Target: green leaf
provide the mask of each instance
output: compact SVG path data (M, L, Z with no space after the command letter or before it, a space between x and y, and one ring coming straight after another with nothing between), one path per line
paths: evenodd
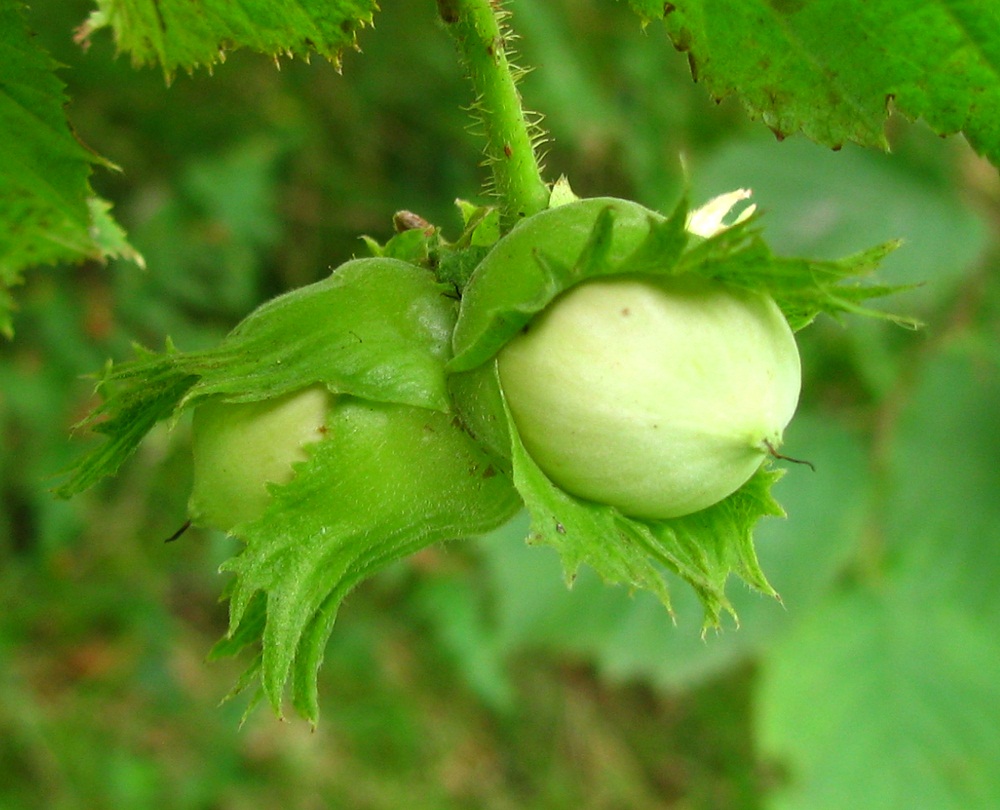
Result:
M476 267L500 235L500 210L490 206L477 206L460 199L455 201L463 218L464 230L453 244L446 240L438 227L431 224L418 215L408 211L398 211L393 218L396 234L383 245L367 235L362 237L372 256L396 258L429 268L442 283L450 285L457 300Z
M121 258L129 260L141 268L145 269L145 259L128 241L125 231L121 227L113 218L110 213L112 204L94 195L86 199L90 216L90 235L98 252L99 257L103 259L116 258Z
M1000 412L1000 366L989 345L980 345L965 337L945 346L922 366L899 417L888 463L885 515L887 556L919 580L927 599L953 602L993 623L1000 622L998 586L1000 579L1000 467L1000 432L996 415Z
M111 254L137 258L108 213L109 205L95 197L88 183L92 164L103 162L76 139L65 116L65 87L55 74L56 62L32 40L23 16L23 4L14 0L0 0L0 139L5 155L0 165L0 333L11 336L10 312L13 302L8 289L20 283L23 270L34 265L100 259Z
M864 806L876 810L917 806L961 810L1000 806L1000 731L993 708L1000 704L1000 645L997 640L1000 512L995 494L1000 483L996 460L999 448L996 414L1000 396L1000 371L989 347L958 331L919 365L883 448L882 481L876 492L878 511L867 524L861 561L866 567L866 585L836 593L790 635L763 666L761 713L763 744L789 778L771 806L785 810Z
M658 0L628 0L629 6L641 17L645 23L662 18L674 4L666 5Z
M136 65L160 64L169 79L178 69L190 70L222 61L227 51L243 47L272 56L308 56L314 52L339 66L342 52L356 46L356 31L371 23L376 4L373 0L337 0L333 3L310 0L295 3L288 0L207 0L193 4L182 0L98 0L97 6L79 32L78 38L85 42L96 31L110 26L119 50L130 53Z
M107 368L98 387L105 400L85 422L109 439L82 459L56 493L65 498L85 489L118 469L156 422L173 417L209 396L232 402L249 402L276 397L317 383L333 392L445 411L450 407L443 366L449 355L455 302L446 297L449 288L436 282L429 272L396 259L354 259L338 268L326 279L270 300L248 316L217 348L183 354L170 347L161 355L142 350L135 360Z
M688 53L693 75L715 99L737 93L749 113L782 137L798 132L826 146L838 147L849 141L885 149L884 125L890 111L896 109L911 120L924 119L940 136L963 132L971 144L995 164L1000 164L1000 22L994 0L974 0L958 3L948 0L678 0L668 3L633 0L632 4L646 19L663 18L675 47Z
M507 477L499 473L486 455L451 416L426 409L341 398L330 416L327 438L314 446L311 456L288 485L274 488L274 499L262 518L233 530L247 542L244 551L222 567L237 574L231 593L231 632L243 646L260 628L260 593L266 594L266 619L262 632L261 685L270 703L279 714L285 683L292 678L292 701L297 711L313 723L317 722L316 674L341 601L355 585L393 562L435 542L479 534L503 524L518 508L520 503Z
M687 516L664 521L644 521L628 518L612 507L588 502L565 493L545 476L524 448L508 412L513 458L513 480L532 518L531 541L551 545L559 551L568 584L572 584L582 563L592 568L607 582L653 593L669 610L671 606L664 574L667 570L679 576L695 589L704 610L704 628L718 627L722 611L736 614L724 591L731 572L739 575L750 585L765 594L776 596L759 567L752 541L752 529L761 517L785 515L780 506L769 493L781 473L762 468L741 489L713 506Z
M775 810L840 810L848 806L874 810L899 810L916 806L946 810L986 810L1000 805L1000 732L993 709L1000 704L1000 648L992 625L941 600L927 600L918 581L904 584L887 583L876 592L848 591L815 611L764 661L759 709L761 745L787 777L768 805Z
M514 687L491 621L493 602L483 588L481 579L467 569L446 570L418 578L409 598L417 610L427 633L446 654L448 659L475 694L487 707L499 713L509 713L518 705L519 697ZM556 572L553 577L557 587L562 587ZM489 539L496 538L491 532Z

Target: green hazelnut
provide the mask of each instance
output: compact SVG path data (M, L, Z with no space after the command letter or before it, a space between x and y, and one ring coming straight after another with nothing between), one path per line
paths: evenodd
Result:
M752 476L769 452L780 445L783 431L795 411L800 389L800 361L793 333L771 298L698 277L616 277L584 282L564 292L498 353L499 378L514 422L526 450L548 477L569 493L616 507L628 515L646 519L668 519L701 510L729 496Z
M261 517L270 501L269 484L287 484L294 475L294 465L307 459L309 446L322 438L334 397L324 386L311 387L269 400L240 403L210 400L198 406L193 415L194 482L188 510L194 523L228 531L236 525Z

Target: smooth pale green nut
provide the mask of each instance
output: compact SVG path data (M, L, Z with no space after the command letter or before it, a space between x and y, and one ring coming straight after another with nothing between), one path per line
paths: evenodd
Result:
M307 460L307 447L322 438L334 397L325 387L314 386L273 399L246 403L230 403L209 400L195 409L193 419L194 482L189 504L189 513L194 523L227 531L241 523L256 519L263 514L270 500L268 484L287 484L294 474L293 464Z
M797 405L801 379L799 355L792 331L771 298L695 277L625 277L581 283L558 298L498 354L501 385L525 448L548 477L569 493L615 507L627 515L647 519L668 519L701 510L729 496L754 474L771 448L777 448Z

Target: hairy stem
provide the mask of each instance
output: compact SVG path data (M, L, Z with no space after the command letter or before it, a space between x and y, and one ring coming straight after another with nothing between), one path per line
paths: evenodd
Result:
M487 141L486 151L487 163L491 169L494 190L500 200L502 226L506 231L522 218L547 208L549 192L542 178L535 150L538 135L526 117L515 82L515 70L509 62L506 44L500 22L501 14L497 0L438 0L439 14L456 42L476 94L476 109L481 119Z

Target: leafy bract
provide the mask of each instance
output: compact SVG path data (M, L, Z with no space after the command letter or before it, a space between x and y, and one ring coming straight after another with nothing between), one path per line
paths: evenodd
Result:
M782 137L797 132L832 148L849 141L885 148L884 126L889 110L896 109L912 120L923 119L941 136L963 131L970 143L995 164L1000 164L1000 18L993 0L677 0L631 0L631 5L647 20L663 18L675 47L688 53L693 75L716 99L737 93L748 111Z
M688 207L683 201L668 218L621 199L592 198L550 209L524 222L496 244L475 272L465 292L454 339L455 355L448 366L453 372L473 369L495 355L516 333L566 289L589 278L616 275L672 276L690 273L772 296L795 331L802 328L823 311L834 315L846 312L866 314L913 326L916 322L862 307L864 301L892 293L896 288L860 283L897 244L889 242L835 262L774 256L760 233L758 213L748 217L704 240L687 232Z
M446 240L438 227L409 211L397 211L393 218L396 234L383 245L367 235L362 237L372 256L396 258L431 269L439 280L452 286L457 299L460 290L464 289L476 267L500 235L500 210L491 206L478 206L460 199L456 203L464 222L463 232L453 243Z
M865 307L865 302L892 294L906 288L869 283L864 280L876 270L882 260L899 246L899 242L887 242L838 260L818 260L774 255L762 237L759 227L759 215L755 214L744 221L722 231L709 239L697 243L681 256L671 272L677 274L691 272L749 290L766 293L774 299L794 331L802 330L822 312L835 317L848 313L890 320L899 325L914 328L920 325L919 320ZM648 272L656 273L658 265L655 255L650 255Z
M671 265L687 241L684 232L685 213L665 220L658 214L629 201L611 198L590 198L548 209L521 222L510 234L498 241L476 271L463 293L463 303L454 337L455 355L449 366L454 371L464 371L477 367L494 355L515 334L562 291L587 277L614 273L647 237L655 240L663 262Z
M80 461L58 493L66 498L87 488L118 469L152 426L211 396L236 403L268 399L315 384L325 385L330 391L383 402L391 402L444 411L449 407L443 366L449 354L455 303L443 294L449 290L424 270L394 259L362 259L341 265L326 279L270 300L245 319L218 347L184 354L169 346L162 355L141 350L135 360L106 368L98 387L105 400L86 421L108 439Z
M521 505L510 481L451 413L445 375L456 305L449 285L439 283L428 270L390 257L348 261L326 279L271 300L246 317L217 348L184 354L169 347L162 355L141 351L136 360L109 368L99 385L105 401L92 418L109 439L81 461L59 493L70 496L117 469L152 426L206 400L221 405L270 400L317 384L335 393L322 434L284 486L270 485L271 499L262 515L225 528L246 542L243 552L222 566L236 575L230 589L231 631L215 652L224 655L258 643L261 651L237 688L261 679L262 693L279 713L286 681L293 679L293 706L313 723L317 720L316 675L340 603L352 587L394 561L432 543L479 534L505 522ZM250 457L231 459L233 464L255 464Z
M451 416L426 409L345 398L336 405L329 420L327 438L317 444L290 484L274 489L274 497L264 516L233 531L246 541L245 550L222 567L238 575L230 592L232 641L223 641L218 650L226 652L261 639L263 655L250 667L249 680L259 675L263 691L273 707L279 712L285 683L292 679L292 702L298 712L315 724L318 717L315 677L341 601L355 585L392 562L435 542L471 536L496 528L517 511L520 502L507 477L499 473L486 455ZM261 600L253 597L266 593L266 622L261 623Z
M293 2L289 0L207 0L193 4L182 0L97 0L97 8L81 28L79 36L84 41L100 28L111 27L119 50L130 53L136 65L160 64L169 78L178 68L188 70L203 66L210 66L224 59L226 51L243 47L274 56L308 56L314 52L338 65L344 49L355 47L357 30L371 23L376 4L373 0L349 0Z
M56 62L32 40L22 14L22 4L14 0L0 0L0 139L4 156L0 164L0 333L11 335L10 311L13 304L9 289L20 283L22 270L34 265L124 255L138 260L109 213L109 204L95 197L88 183L92 165L102 161L76 139L66 118L64 86L55 73Z

